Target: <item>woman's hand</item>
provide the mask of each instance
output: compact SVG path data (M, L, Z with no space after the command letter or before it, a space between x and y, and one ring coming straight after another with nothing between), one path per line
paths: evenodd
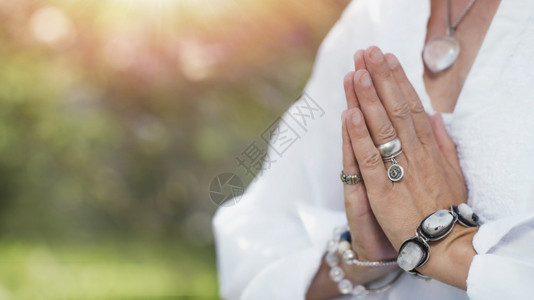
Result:
M386 261L395 259L396 252L378 223L372 211L368 200L365 186L363 182L359 182L351 185L345 183L344 187L345 209L352 239L352 248L356 254L358 259L362 261ZM350 121L348 118L348 110L358 106L358 101L353 86L354 71L345 76L344 85L348 109L343 112L342 117L342 130L343 172L348 175L361 175L355 157L347 128ZM395 268L390 266L386 267L371 268L367 267L348 266L345 271L349 277L360 284L364 284L373 280L384 276Z
M345 208L349 227L351 232L352 240L352 246L359 260L364 261L382 261L391 260L396 257L396 252L381 228L376 219L370 206L365 185L362 181L352 185L344 185ZM343 156L343 172L348 175L360 175L360 173L349 136L348 128L350 120L348 117L348 111L353 108L359 107L358 99L355 92L353 80L355 72L350 72L345 77L344 82L344 86L348 109L343 112L342 117L342 138L343 142L342 146ZM356 66L356 70L365 69L365 63L361 58ZM362 56L364 51L359 51L355 56Z
M398 250L403 241L413 236L416 228L422 219L431 213L466 201L466 189L452 141L448 137L438 116L432 122L425 112L417 95L396 58L390 54L384 56L378 47L371 47L355 55L357 70L353 75L353 86L357 103L346 112L348 133L355 156L364 181L370 207L379 225L394 248ZM470 243L476 229L467 229L456 226L452 233L443 240L432 244L429 262L418 271L424 274L465 289L465 281L471 260L475 253ZM401 140L403 153L396 157L398 164L404 168L404 176L399 182L392 182L387 175L387 169L391 163L383 161L377 146L392 140L397 137ZM376 233L375 223L370 222L373 234ZM444 265L443 262L454 264L454 268Z

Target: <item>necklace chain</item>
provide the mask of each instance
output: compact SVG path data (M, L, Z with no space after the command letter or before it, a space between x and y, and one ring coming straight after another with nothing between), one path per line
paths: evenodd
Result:
M460 23L464 18L468 12L475 2L477 0L471 0L455 23L451 26L451 15L450 11L451 5L451 0L447 0L447 34L450 36L454 35L456 29Z

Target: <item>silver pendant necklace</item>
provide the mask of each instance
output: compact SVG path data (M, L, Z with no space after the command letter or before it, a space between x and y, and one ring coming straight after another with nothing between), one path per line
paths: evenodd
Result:
M428 41L423 50L423 61L429 70L434 73L440 72L448 68L454 64L458 57L460 52L460 43L454 38L454 34L459 24L473 5L476 0L471 0L466 7L456 22L452 26L450 12L451 1L447 0L447 35L445 36L436 37Z

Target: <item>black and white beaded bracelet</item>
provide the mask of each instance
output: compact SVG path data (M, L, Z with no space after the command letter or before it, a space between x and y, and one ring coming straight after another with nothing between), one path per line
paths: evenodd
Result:
M452 230L456 222L466 227L475 227L479 226L479 218L467 204L463 203L457 206L451 206L450 210L439 210L429 215L422 220L416 231L415 237L408 239L401 245L397 259L397 263L399 267L408 272L419 277L428 278L417 271L416 269L422 266L428 261L430 248L428 242L437 241L447 236Z

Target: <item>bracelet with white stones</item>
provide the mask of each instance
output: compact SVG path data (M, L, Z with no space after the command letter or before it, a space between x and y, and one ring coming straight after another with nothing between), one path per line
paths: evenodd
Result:
M416 230L415 237L405 240L400 247L397 262L400 268L413 275L423 278L428 279L428 277L423 275L416 270L426 264L429 258L430 248L428 243L439 240L447 236L452 230L456 222L466 227L479 227L479 218L467 204L463 203L458 206L453 206L448 210L440 210L433 213L424 218Z
M351 248L351 237L349 229L347 226L345 226L334 229L334 236L327 244L327 253L325 257L325 261L331 268L328 276L335 282L338 283L338 290L343 294L351 294L357 299L363 299L366 295L384 292L390 288L395 283L402 273L400 271L392 280L382 287L374 289L368 289L363 285L358 285L354 286L350 280L346 279L343 270L339 267L340 259L338 255L342 256L344 261L348 264L369 267L376 267L396 265L397 261L375 261L369 262L356 260L356 254Z

